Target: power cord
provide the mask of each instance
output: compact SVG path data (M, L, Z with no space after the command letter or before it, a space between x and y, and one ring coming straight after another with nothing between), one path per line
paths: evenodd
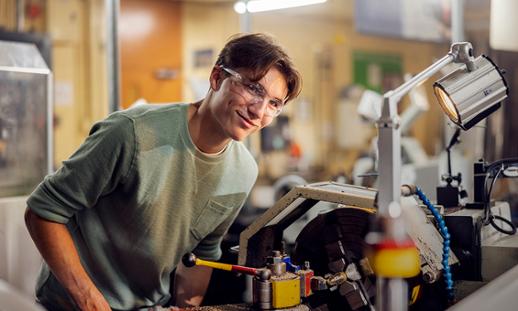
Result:
M505 162L498 162L491 165L490 172L486 178L485 185L490 178L492 179L489 190L485 191L487 195L486 194L486 199L484 211L483 225L485 226L490 224L494 229L502 233L510 235L514 235L517 231L516 226L509 220L499 215L493 215L491 208L491 194L496 181L500 175L505 169ZM495 220L499 220L508 225L510 229L506 230L498 225ZM491 169L498 168L497 172L495 176L491 177Z

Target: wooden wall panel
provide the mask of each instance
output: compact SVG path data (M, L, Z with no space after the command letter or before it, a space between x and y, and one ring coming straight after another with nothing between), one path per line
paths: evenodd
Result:
M10 30L12 31L16 29L16 1L14 0L0 0L0 27L5 29L6 30Z
M167 0L122 0L120 8L119 31L121 63L121 107L126 108L139 98L143 98L150 102L169 102L182 100L181 85L182 40L181 35L181 3ZM158 77L161 73L163 77Z

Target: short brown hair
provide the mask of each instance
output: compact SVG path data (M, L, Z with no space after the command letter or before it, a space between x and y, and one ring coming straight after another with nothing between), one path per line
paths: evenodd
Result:
M273 67L279 70L284 76L287 82L288 92L285 101L287 102L297 97L301 91L302 81L300 74L293 64L291 60L282 47L275 43L274 39L268 35L260 33L255 33L251 34L239 34L232 36L221 51L215 65L236 69L243 68L251 71L251 75L249 78L253 81L258 81Z

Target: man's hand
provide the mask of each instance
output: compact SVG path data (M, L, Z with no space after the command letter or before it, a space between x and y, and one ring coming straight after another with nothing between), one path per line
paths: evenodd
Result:
M93 311L111 311L111 308L108 303L104 297L97 288L92 287L84 293L75 292L75 295L72 295L75 302L77 306L80 310L88 311L92 310Z
M175 301L177 306L181 307L193 307L200 306L202 302L209 283L212 272L212 268L203 266L195 266L191 268L187 268L180 262L176 269L175 284Z
M28 230L39 251L52 272L61 284L70 295L79 309L84 310L104 311L111 309L108 303L86 272L82 265L76 248L66 225L45 220L37 215L27 208L25 215L25 219Z

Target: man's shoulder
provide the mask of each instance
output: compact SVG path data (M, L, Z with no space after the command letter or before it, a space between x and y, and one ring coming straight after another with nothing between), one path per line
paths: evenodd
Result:
M119 111L113 114L118 114L119 118L125 118L131 120L135 134L138 138L140 137L145 140L149 140L150 136L165 138L168 142L172 135L175 137L183 130L181 129L185 127L187 111L189 104L177 103L173 103L169 104L145 104Z
M160 129L164 129L173 124L177 125L184 115L187 108L186 104L162 104L158 105L152 104L143 104L138 106L113 112L104 119L99 121L94 124L90 132L92 134L100 129L104 129L106 131L110 131L111 135L119 134L122 135L137 135L140 129L145 128L156 128L156 132L160 132Z
M256 178L258 171L258 167L255 159L249 150L244 143L237 141L232 141L232 152L237 161L233 162L238 166L237 169L243 172L245 171L250 173L252 177Z
M136 106L123 110L116 112L122 115L133 120L144 120L150 118L168 118L172 115L179 115L184 112L187 108L188 104L184 103L168 103L164 104L144 104Z
M232 141L232 145L233 151L239 155L241 157L242 157L248 161L254 162L255 164L255 160L249 149L247 148L243 142L237 141Z

